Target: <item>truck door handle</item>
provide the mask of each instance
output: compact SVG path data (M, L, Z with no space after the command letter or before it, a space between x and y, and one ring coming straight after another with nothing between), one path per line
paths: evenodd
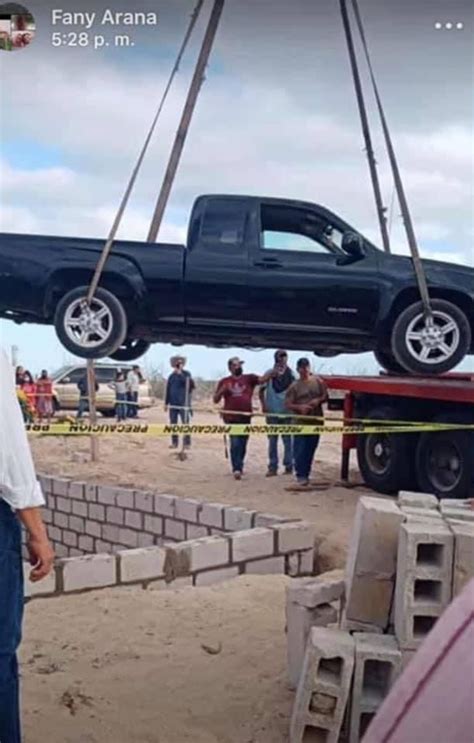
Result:
M265 258L260 261L255 261L254 264L256 266L270 269L273 268L280 268L283 266L282 265L278 259L272 258Z

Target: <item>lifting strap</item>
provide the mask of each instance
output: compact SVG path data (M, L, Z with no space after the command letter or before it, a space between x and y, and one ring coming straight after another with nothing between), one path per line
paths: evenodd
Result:
M169 92L173 81L178 71L181 61L205 0L198 0L193 12L183 41L153 121L125 191L106 242L99 259L87 294L86 303L89 307L96 291L107 260L110 254L114 240L133 189L136 180Z
M347 8L347 0L340 0L340 7L349 55L362 127L370 173L373 188L383 245L385 252L390 253L390 241L386 216L386 209L383 203L375 156L371 136L368 118L360 76L357 59Z
M416 237L395 153L390 133L375 76L370 56L361 16L359 11L358 0L351 0L368 67L381 122L397 195L404 224L420 295L426 320L432 321L432 314L429 293L424 270L420 256Z

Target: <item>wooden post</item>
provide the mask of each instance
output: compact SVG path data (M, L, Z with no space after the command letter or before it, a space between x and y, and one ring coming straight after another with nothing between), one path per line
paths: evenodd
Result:
M87 380L90 424L94 426L97 422L96 401L96 381L94 364L94 360L87 360ZM92 435L90 436L91 450L91 461L96 462L98 459L99 452L98 445L98 440L96 436Z
M204 79L204 75L224 5L224 0L215 0L199 56L183 110L181 120L177 131L166 171L156 205L147 239L150 242L155 242L159 231L163 216L169 197L185 142L201 86Z

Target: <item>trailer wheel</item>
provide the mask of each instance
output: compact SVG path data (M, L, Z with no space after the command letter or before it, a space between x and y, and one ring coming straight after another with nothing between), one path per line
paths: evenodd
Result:
M89 308L85 303L88 291L88 287L80 287L69 292L61 299L57 307L54 320L57 335L65 348L73 354L81 358L92 359L107 357L123 344L127 333L127 320L125 311L120 301L110 292L102 288L98 288Z
M418 484L421 491L434 494L444 498L467 498L474 493L474 433L464 430L453 430L451 431L427 432L420 435L416 453L416 465ZM434 422L445 423L474 423L463 415L454 416L444 415L436 418Z
M408 306L400 315L392 328L391 347L395 358L409 373L431 375L446 373L461 362L469 350L471 342L471 333L468 319L461 309L452 303L444 300L431 299L432 318L428 319L424 317L423 306L421 302Z
M114 353L110 354L110 358L116 361L123 362L135 360L144 355L149 349L151 344L141 339L127 339Z
M360 434L357 439L357 455L359 468L365 482L370 488L385 494L394 494L403 489L413 489L414 477L414 445L417 434L412 434L382 433ZM380 420L394 421L400 416L396 409L388 406L382 406L370 410L366 417L375 421Z

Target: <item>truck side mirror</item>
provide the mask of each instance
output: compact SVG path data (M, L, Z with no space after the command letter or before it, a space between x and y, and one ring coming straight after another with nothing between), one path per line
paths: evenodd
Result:
M365 256L365 252L363 238L358 233L352 232L346 232L343 237L341 246L345 253L355 258L362 258Z

